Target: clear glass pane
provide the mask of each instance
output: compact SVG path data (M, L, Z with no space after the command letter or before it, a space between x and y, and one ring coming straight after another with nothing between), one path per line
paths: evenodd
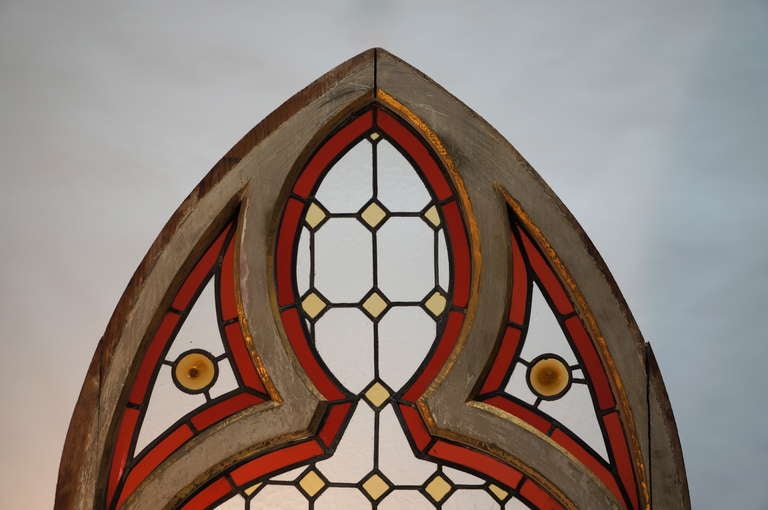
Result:
M378 325L379 371L381 379L395 390L399 389L409 380L426 356L435 340L436 328L436 322L422 308L413 306L392 308L384 317Z
M390 301L421 301L434 287L434 250L433 231L418 217L407 218L391 218L381 228L378 233L378 268L379 286Z
M278 509L303 510L308 509L308 502L304 495L302 495L296 487L285 485L268 485L257 493L250 502L250 510L273 510Z
M382 510L433 510L435 506L416 490L395 490L384 498L379 505L378 508Z
M315 234L315 286L330 302L357 302L371 289L373 282L372 242L371 233L354 218L334 218L327 221Z
M356 308L338 308L330 310L319 319L315 326L315 339L317 351L325 362L330 370L345 387L352 392L356 393L363 389L374 378L373 363L373 325L366 315Z
M443 506L443 510L497 510L503 507L487 492L483 489L459 489L451 496Z
M558 322L556 317L537 285L534 284L531 303L531 313L528 331L521 354L522 359L530 361L541 354L553 353L563 358L567 363L572 365L576 363L576 358L570 345Z
M415 457L391 405L387 405L380 413L379 432L379 443L380 469L394 484L411 485L420 484L436 471L436 465L429 461L422 460Z
M559 421L590 446L607 461L607 452L602 434L593 405L592 397L587 386L582 384L573 384L563 397L554 401L542 401L538 408Z
M299 239L299 243L297 252L296 269L296 277L299 294L303 294L309 289L310 267L311 260L309 243L310 239L310 234L308 228L302 228Z
M332 482L346 482L353 483L359 481L373 469L374 427L374 412L364 403L360 401L340 442L334 455L328 459L317 463L317 469Z
M344 488L330 487L320 495L314 506L314 510L339 510L343 509L358 510L369 510L371 505L367 498L359 491L353 488Z
M364 139L359 142L337 162L331 168L322 181L315 196L316 200L332 213L341 213L356 212L373 196L372 177L372 147L370 142Z
M378 199L390 210L400 212L411 211L420 211L430 202L430 196L421 179L407 159L386 140L382 140L377 145Z
M152 391L147 410L141 427L136 446L137 453L179 419L187 413L205 403L205 398L202 394L192 395L180 391L173 382L170 367L166 365L162 365L158 374L155 385Z
M215 302L215 290L214 279L212 278L204 288L170 347L165 359L170 362L175 361L178 356L189 349L202 349L210 352L214 357L223 353L224 349L219 330Z

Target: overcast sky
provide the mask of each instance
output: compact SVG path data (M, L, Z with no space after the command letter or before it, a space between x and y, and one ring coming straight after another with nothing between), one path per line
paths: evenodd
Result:
M695 509L768 509L768 414L765 409L767 341L764 325L768 254L766 144L768 129L768 2L737 1L560 3L476 2L311 2L45 2L0 0L0 224L4 242L0 244L0 317L2 416L0 423L0 508L51 508L59 457L70 415L93 350L126 283L163 224L203 175L245 132L295 92L337 64L368 47L382 46L417 66L481 114L519 149L573 212L604 256L661 365L679 426Z

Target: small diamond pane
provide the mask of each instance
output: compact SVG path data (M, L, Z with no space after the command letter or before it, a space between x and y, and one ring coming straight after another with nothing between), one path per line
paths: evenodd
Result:
M308 496L313 497L325 487L326 483L314 470L312 470L302 477L299 484L302 489Z
M245 494L250 496L251 495L255 492L261 487L262 487L263 483L260 482L252 485L244 489Z
M313 292L306 296L302 301L302 308L307 314L311 318L315 318L319 314L325 309L327 305L323 299Z
M385 300L378 292L374 291L362 304L363 307L372 317L377 318L385 311L387 307L387 303Z
M444 295L438 291L436 291L425 301L425 307L429 310L432 315L436 317L440 315L445 309L446 305L446 299Z
M372 228L376 227L385 219L387 214L385 210L376 202L372 202L362 211L361 216L362 220Z
M424 218L435 227L439 227L441 223L440 217L438 212L436 206L432 205L424 214Z
M375 408L379 408L390 396L390 392L382 384L377 381L369 387L366 391L364 395L367 401L371 403Z
M308 226L313 229L318 225L325 219L327 215L322 208L318 206L314 201L310 205L305 216L305 220Z
M502 502L510 495L507 491L500 487L494 484L489 484L488 489L493 496L500 502Z
M362 485L363 490L374 500L380 499L388 490L391 486L382 477L377 474L372 474Z
M425 489L428 495L432 498L434 502L438 503L443 500L450 491L451 491L452 487L449 481L439 474L438 474L426 485Z

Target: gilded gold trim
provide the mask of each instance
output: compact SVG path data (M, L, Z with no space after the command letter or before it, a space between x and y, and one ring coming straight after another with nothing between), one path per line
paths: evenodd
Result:
M276 404L283 404L283 399L273 382L262 360L255 347L242 300L240 285L240 261L242 236L245 220L245 214L246 204L243 200L239 213L237 224L237 229L233 236L234 248L233 275L235 279L235 297L238 316L240 325L250 356L270 398Z
M604 337L587 301L569 271L547 239L543 232L536 225L522 207L503 186L497 185L498 190L534 239L553 267L574 301L580 317L585 321L588 330L593 341L596 345L609 374L619 401L621 414L625 417L624 428L627 434L637 470L637 478L645 509L650 510L650 494L643 455L635 424L634 415L631 409L624 385Z

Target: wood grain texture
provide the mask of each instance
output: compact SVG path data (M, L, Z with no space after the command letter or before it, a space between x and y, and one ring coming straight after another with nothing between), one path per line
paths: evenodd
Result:
M647 347L648 363L648 380L650 424L652 508L666 510L690 510L691 506L690 497L684 463L683 454L673 413L658 365L649 343Z

